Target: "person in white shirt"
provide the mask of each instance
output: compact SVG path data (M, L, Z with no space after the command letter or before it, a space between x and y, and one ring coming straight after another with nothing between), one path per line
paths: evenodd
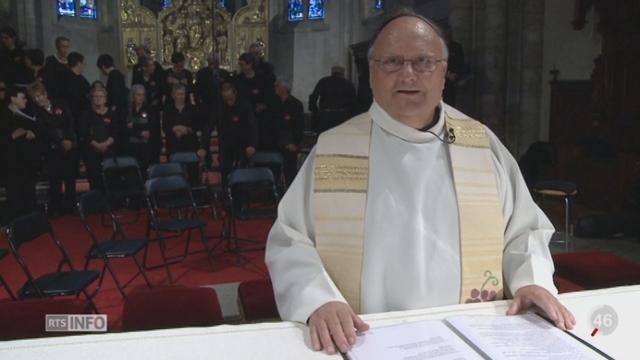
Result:
M374 100L370 110L323 134L279 205L278 217L268 237L266 260L274 287L278 309L283 320L308 322L313 350L347 352L355 341L356 331L366 331L368 327L357 314L405 310L514 297L507 314L516 314L534 305L539 306L560 329L571 329L575 323L574 317L557 299L552 277L554 269L548 246L554 228L531 198L514 159L493 133L484 126L441 101L447 67L447 49L439 29L429 20L412 13L403 13L390 18L374 36L369 54L370 79Z

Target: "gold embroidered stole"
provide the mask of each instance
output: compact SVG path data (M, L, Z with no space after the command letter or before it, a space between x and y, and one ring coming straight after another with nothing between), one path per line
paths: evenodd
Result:
M321 135L316 146L314 177L315 244L327 272L356 313L360 313L361 296L362 258L365 228L365 218L369 171L369 157L372 123L370 113L364 113ZM459 212L462 276L460 302L478 302L502 298L502 270L503 230L501 207L497 190L494 166L489 145L489 140L481 124L471 119L452 120L445 111L447 129L452 128L456 137L455 143L449 146Z

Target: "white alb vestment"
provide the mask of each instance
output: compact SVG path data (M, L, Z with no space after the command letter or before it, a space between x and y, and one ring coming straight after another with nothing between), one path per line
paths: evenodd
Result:
M458 209L448 146L430 133L411 128L392 118L374 102L369 112L373 121L369 159L369 174L362 262L360 310L363 314L458 304L461 288L460 235ZM281 317L285 320L305 322L315 309L330 301L346 301L326 272L315 246L314 208L313 204L315 151L313 150L280 203L277 219L268 237L266 257ZM537 284L556 294L552 278L554 268L548 247L549 240L554 231L553 226L533 201L514 159L493 133L485 129L489 136L504 224L504 248L502 266L505 289L510 295L525 285ZM439 120L430 130L445 139L445 111L461 114L454 109L442 103Z

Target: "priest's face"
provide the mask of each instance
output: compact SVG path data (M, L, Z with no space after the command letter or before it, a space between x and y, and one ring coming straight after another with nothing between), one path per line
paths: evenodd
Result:
M421 128L431 124L435 108L439 105L444 87L447 66L443 42L432 28L420 19L409 17L401 17L390 22L382 31L374 44L369 57L370 77L370 83L375 100L389 115L409 126L416 128Z

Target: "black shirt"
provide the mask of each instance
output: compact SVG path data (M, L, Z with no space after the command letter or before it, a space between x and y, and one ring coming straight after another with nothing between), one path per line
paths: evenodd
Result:
M274 70L274 66L270 63L263 60L261 60L255 63L255 71L265 77L265 78L269 83L272 86L275 82L276 79Z
M285 148L288 144L293 144L299 147L304 133L304 112L302 103L298 99L291 95L290 94L284 102L277 96L272 107L272 115L275 122L277 137L278 148Z
M11 74L22 64L24 56L24 52L22 48L18 46L15 46L14 49L10 50L4 47L0 48L0 74L5 78Z
M154 72L151 76L145 78L144 73L141 77L138 83L144 86L145 90L146 101L151 107L157 111L162 110L162 100L164 95L163 76Z
M222 123L220 129L220 139L221 145L224 149L223 152L230 151L237 153L243 152L248 147L257 147L258 139L258 132L254 114L251 105L247 102L237 98L236 103L230 106L223 102L222 109Z
M3 159L3 171L12 172L24 172L35 173L39 169L40 161L40 151L41 147L40 136L35 118L31 118L26 114L14 113L5 106L3 106L0 116L2 123L0 126L0 132L3 154L0 154ZM32 131L36 136L34 140L29 140L24 136L14 139L12 137L12 133L19 128Z
M123 75L118 69L114 69L109 72L106 85L107 95L107 104L111 110L114 110L117 114L123 118L127 114L128 92L125 84L125 80Z
M206 67L197 72L196 79L195 91L197 103L204 105L208 109L215 108L220 99L220 92L221 84L229 80L229 73L223 69L213 69L209 67Z
M345 111L352 114L356 108L356 93L353 84L348 80L341 76L332 75L321 79L317 84L313 92L309 97L309 109L314 113L320 110L334 110Z
M132 72L132 80L131 85L139 84L143 84L144 70L144 65L139 62L134 65ZM153 75L159 77L157 78L163 79L164 75L164 71L162 65L158 62L154 61L155 65L155 69Z
M62 149L62 140L70 140L74 145L78 144L74 127L74 122L70 111L66 105L53 99L49 108L43 108L36 105L36 116L42 138L41 141L45 148L45 153L49 151L58 151Z
M180 72L175 72L173 68L170 68L166 71L164 79L165 91L166 98L168 102L172 102L171 95L173 84L171 80L176 81L186 87L187 99L193 91L193 76L191 72L186 69Z
M107 141L110 136L114 141L105 154L111 156L115 155L118 141L118 127L117 116L113 111L108 110L103 114L98 114L92 109L84 113L82 120L83 128L83 139L85 146L88 151L95 151L90 142L95 141L101 143Z
M63 97L63 90L62 86L64 79L66 71L68 71L68 68L66 64L59 62L56 56L53 55L46 58L45 65L43 71L43 78L48 94L51 99L58 99Z
M7 75L7 83L23 87L25 87L37 80L43 81L44 77L43 74L43 70L39 70L38 72L34 72L32 69L28 68L25 64L21 63L14 67L13 72Z
M197 132L202 131L197 112L195 107L186 102L182 110L178 110L172 102L168 102L165 107L163 113L163 129L168 142L167 147L170 153L181 152L194 152L201 148L205 147L202 140L199 143ZM185 135L178 139L172 129L176 125L181 125L191 129L191 133Z
M273 90L269 83L268 79L263 75L256 72L254 77L248 78L243 74L238 75L235 80L235 83L240 99L248 101L253 106L253 110L256 111L256 104L267 104L272 100Z
M90 109L89 93L90 91L90 84L83 75L76 75L74 72L67 68L62 76L61 91L60 98L64 100L71 111L71 112L77 124L83 113Z
M145 143L150 144L155 147L161 144L160 124L158 115L156 111L154 111L152 107L145 103L139 110L136 110L134 106L131 106L126 122L127 122L127 127L128 143ZM143 131L150 131L150 138L146 141L142 136Z

